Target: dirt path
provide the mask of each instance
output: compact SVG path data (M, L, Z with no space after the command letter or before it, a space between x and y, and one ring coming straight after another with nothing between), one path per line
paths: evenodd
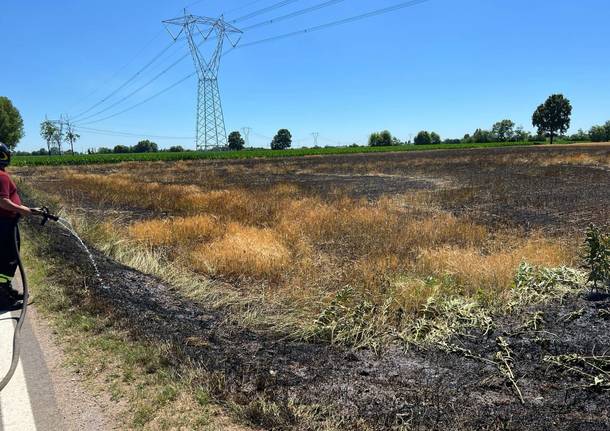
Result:
M82 377L71 368L66 366L65 357L59 346L52 329L47 321L38 314L34 307L29 313L33 332L40 347L43 359L49 372L50 379L55 397L55 401L63 420L64 430L69 431L107 431L120 429L116 417L119 409L110 399L107 393L94 394L86 388Z

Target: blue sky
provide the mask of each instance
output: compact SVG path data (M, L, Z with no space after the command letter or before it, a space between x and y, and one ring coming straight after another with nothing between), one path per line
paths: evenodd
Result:
M489 128L492 123L507 117L529 130L532 111L551 93L563 92L574 104L572 131L610 120L610 28L607 24L610 8L608 0L431 0L425 3L388 14L309 34L235 50L223 58L219 79L228 131L247 126L254 128L250 144L263 147L278 128L289 128L299 145L312 145L311 132L320 132L320 144L363 142L371 131L388 129L403 140L422 129L435 130L444 137L460 137L478 127ZM180 15L187 0L175 1L146 0L34 1L3 1L0 18L3 40L3 63L0 69L0 95L8 95L23 114L27 132L19 148L25 150L40 149L39 123L45 116L76 115L106 96L172 41L160 21ZM195 77L137 109L89 127L138 134L128 137L83 133L77 149L136 143L139 135L194 136L196 85ZM243 44L394 4L401 0L347 0L316 12L244 33ZM189 9L194 14L216 16L226 10L226 19L235 19L279 0L261 0L246 8L253 0L203 0ZM106 113L112 113L143 100L195 70L189 58L128 101ZM188 51L185 43L178 42L152 67L99 110L133 90ZM323 0L298 0L287 6L236 24L246 26L323 2ZM192 140L154 139L162 146L177 144L192 148Z

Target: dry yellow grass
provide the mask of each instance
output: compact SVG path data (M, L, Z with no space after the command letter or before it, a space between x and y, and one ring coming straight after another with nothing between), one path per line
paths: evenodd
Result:
M523 262L548 267L555 267L566 264L572 258L563 245L540 238L531 238L526 240L514 239L512 244L490 253L486 253L480 249L471 247L461 248L445 246L438 248L423 249L417 263L417 269L420 274L431 274L437 277L449 277L459 293L470 296L481 296L498 299L502 297L511 287L515 273L515 269Z
M224 228L218 223L217 219L209 215L197 215L199 216L183 217L171 219L157 219L149 220L132 224L128 229L128 235L136 241L152 247L184 245L187 246L200 242L213 240L222 235Z
M302 316L313 317L331 301L337 293L348 286L356 291L359 297L378 305L391 299L393 309L416 316L430 298L440 295L457 295L499 303L508 298L515 272L521 262L550 266L570 263L571 256L560 242L509 230L503 233L473 221L442 210L438 202L442 193L455 194L456 190L424 191L382 197L375 200L358 199L339 192L323 195L305 191L293 184L281 184L268 187L228 187L219 175L204 170L194 171L191 161L165 166L161 174L159 164L135 164L128 169L119 168L112 174L84 173L68 169L59 173L63 186L75 192L73 199L94 201L106 207L145 210L155 218L119 225L119 235L127 234L149 259L165 259L174 266L223 282L221 292L212 292L216 283L207 284L209 297L217 298L226 296L231 304L239 302L242 309L267 321L292 320L295 325L306 324ZM281 167L262 166L264 172L281 173ZM231 175L231 169L222 168L222 175ZM205 297L206 293L200 295L189 292L193 297ZM255 307L265 312L251 313ZM245 167L256 174L256 167Z
M224 237L207 245L203 245L196 248L190 253L190 260L195 270L212 274L222 274L234 277L280 277L288 267L291 259L289 251L278 239L275 233L270 229L263 229L244 226L237 223L230 223Z

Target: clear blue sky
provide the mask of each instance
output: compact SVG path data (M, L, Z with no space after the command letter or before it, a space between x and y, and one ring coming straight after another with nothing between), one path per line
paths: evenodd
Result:
M571 99L574 108L572 131L610 120L610 3L606 0L431 0L426 3L381 16L313 33L236 50L224 57L219 78L228 132L248 125L254 129L252 145L269 145L261 136L271 136L281 127L289 128L300 145L311 145L310 132L320 132L320 144L363 142L371 131L388 129L403 140L422 129L436 130L444 137L460 137L478 127L489 128L493 122L507 117L529 130L532 111L550 94L559 91ZM0 70L0 95L8 95L23 114L27 133L19 147L24 150L40 149L39 123L47 114L52 119L63 113L76 114L107 95L171 41L160 21L180 15L187 1L136 0L70 1L3 1L0 18L3 40L3 61ZM155 135L194 136L196 85L195 77L140 108L90 127ZM243 43L339 19L399 2L400 0L348 0L310 14L245 33ZM190 12L213 17L227 10L226 18L232 19L279 1L260 0L249 8L228 12L253 0L202 0ZM135 104L194 70L189 58L133 98L107 113ZM125 94L142 84L187 51L185 43L177 43L160 61L120 94ZM139 138L84 134L77 149L135 143ZM238 24L245 26L322 2L324 0L302 0ZM191 140L154 139L162 146L179 144L192 148ZM117 77L107 82L119 69L131 62ZM85 96L99 88L96 94L84 100Z

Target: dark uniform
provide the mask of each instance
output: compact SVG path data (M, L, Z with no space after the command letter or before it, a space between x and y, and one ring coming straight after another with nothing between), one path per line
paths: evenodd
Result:
M4 210L0 208L0 288L6 292L11 288L11 283L18 265L18 259L15 248L15 239L16 227L18 220L18 216L15 212ZM10 176L3 170L10 160L10 155L6 156L0 150L0 199L8 199L17 205L21 205L21 201L15 185Z

